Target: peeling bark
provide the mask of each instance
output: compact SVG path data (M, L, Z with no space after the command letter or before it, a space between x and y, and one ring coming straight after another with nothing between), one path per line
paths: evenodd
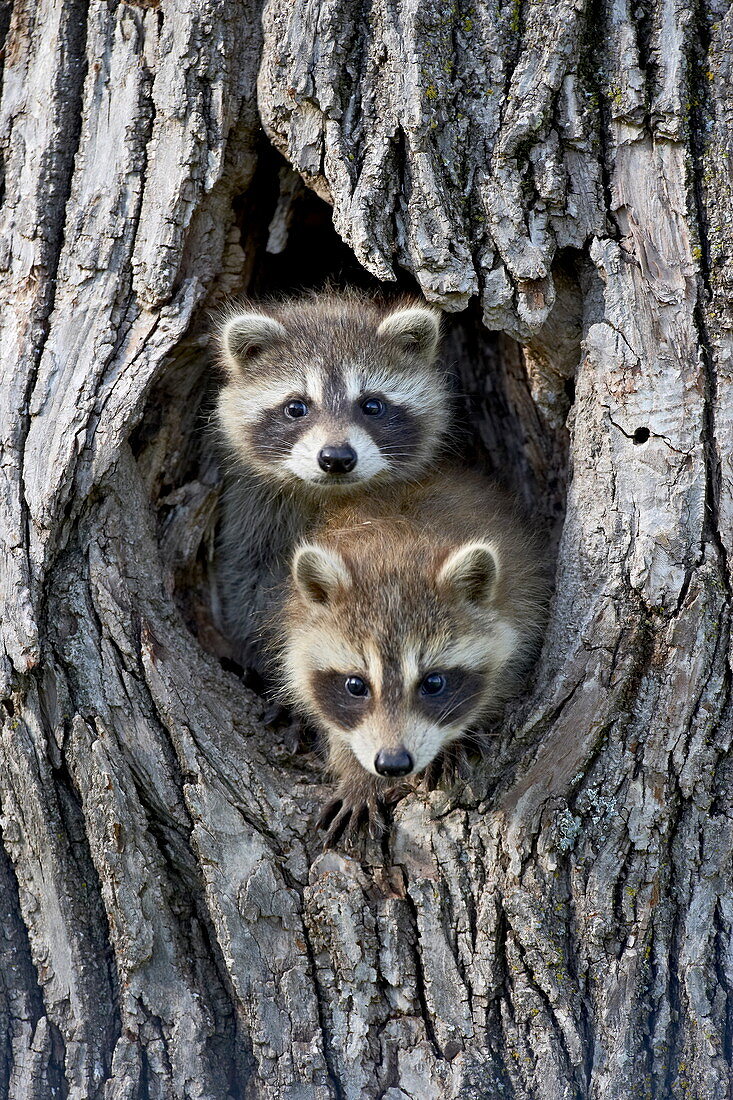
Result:
M731 308L731 16L725 4L533 2L518 4L271 0L257 4L18 0L0 5L2 198L0 209L1 488L0 758L0 1094L10 1098L359 1097L716 1100L733 1094L733 859L731 652L733 360ZM297 175L332 205L335 229L376 279L412 278L452 314L445 357L459 373L470 459L500 474L557 533L556 595L544 650L532 683L495 732L494 750L468 784L403 799L383 846L322 854L311 817L324 792L314 747L233 672L212 614L209 576L220 476L206 422L214 378L207 352L207 313L224 295L266 285L275 252L287 263L307 202ZM257 113L288 164L273 172ZM321 250L338 252L324 227Z

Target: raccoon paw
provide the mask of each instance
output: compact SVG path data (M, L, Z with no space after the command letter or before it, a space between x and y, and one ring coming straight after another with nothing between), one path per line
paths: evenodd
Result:
M424 787L430 791L435 790L441 784L447 787L452 786L460 780L465 780L469 778L473 770L470 758L465 746L459 743L449 747L438 757L431 762L422 774L421 781Z
M383 835L387 827L382 804L375 798L353 798L347 794L337 795L322 808L317 821L318 828L325 829L324 848L331 848L340 844L350 846L365 836L376 841Z
M445 772L445 766L442 756L433 760L426 768L418 778L418 784L428 791L433 791L438 785Z

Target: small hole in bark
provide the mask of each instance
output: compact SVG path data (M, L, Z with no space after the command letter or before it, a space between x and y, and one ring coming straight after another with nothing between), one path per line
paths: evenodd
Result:
M650 439L650 430L646 427L638 427L633 435L633 441L635 445L645 444Z
M571 405L575 402L575 380L572 378L567 378L564 384L564 391Z
M13 717L15 713L15 709L13 701L10 699L3 699L2 704L5 710L10 717Z

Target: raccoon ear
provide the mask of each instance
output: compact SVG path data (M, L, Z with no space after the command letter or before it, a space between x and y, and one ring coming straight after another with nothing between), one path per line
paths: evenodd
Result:
M439 570L437 579L440 584L449 586L462 597L472 603L485 604L490 600L498 577L498 561L495 549L491 544L480 542L473 542L465 544L449 554Z
M431 359L435 356L440 336L440 320L437 312L428 308L418 307L411 307L391 313L382 321L377 330L378 335L397 345L402 351L415 353Z
M350 587L351 580L346 564L339 553L314 544L305 544L296 551L293 561L292 574L300 593L311 603L326 604L332 599L337 589Z
M283 325L275 319L265 315L254 313L246 313L231 317L223 326L221 332L221 343L225 364L230 373L235 376L241 373L247 362L260 352L270 347L287 336L287 332Z

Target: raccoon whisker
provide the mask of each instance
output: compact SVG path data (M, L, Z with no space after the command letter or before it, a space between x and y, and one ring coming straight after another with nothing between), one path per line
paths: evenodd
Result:
M473 702L475 700L481 698L484 693L483 691L479 691L468 697L457 700L450 708L445 711L442 711L439 715L439 722L447 722L453 714L462 707Z
M459 455L461 453L462 449L458 442L446 442L440 447L443 454Z
M443 449L442 452L442 458L452 460L463 460L465 457L465 451L463 447L457 444L452 444L451 446Z
M465 741L467 744L478 749L484 749L486 742L486 735L485 731L473 730L468 729L462 736L461 740Z
M444 720L450 717L456 710L465 705L470 704L484 695L484 690L479 690L464 698L460 698L455 701L452 706L440 713L440 720Z
M457 743L465 745L478 747L479 743L475 735L470 731L465 731L461 736L459 741ZM456 744L455 742L451 744Z

